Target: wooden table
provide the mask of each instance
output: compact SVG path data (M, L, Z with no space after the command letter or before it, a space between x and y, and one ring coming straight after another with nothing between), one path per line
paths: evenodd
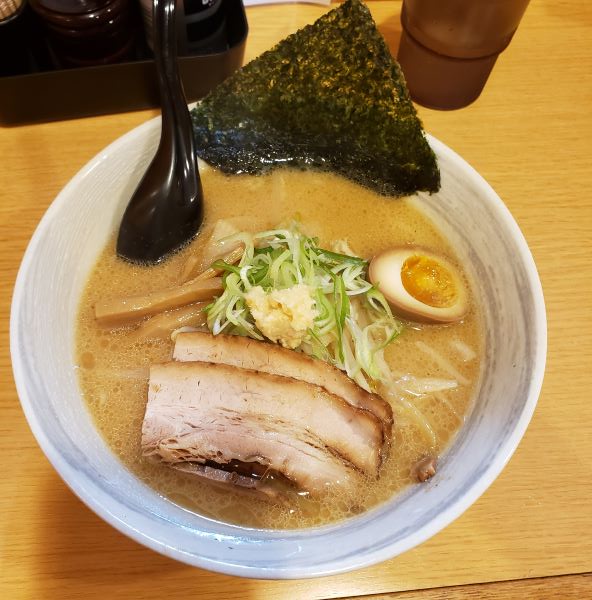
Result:
M224 576L184 566L144 548L109 527L82 504L53 471L28 429L15 390L9 358L9 314L12 289L23 252L41 216L61 188L94 155L115 138L157 114L155 110L0 129L0 335L0 429L2 438L0 599L105 598L296 599L339 598L376 594L375 598L428 599L455 598L592 598L592 537L592 105L592 4L587 0L537 0L532 2L510 47L502 55L481 97L470 107L450 113L418 109L426 129L462 155L493 185L520 225L534 255L545 291L549 329L548 363L540 401L531 424L513 459L489 490L461 518L423 545L397 558L357 572L322 579L298 581L255 581ZM252 58L295 29L316 19L327 8L309 5L250 7L247 58ZM373 2L369 5L394 54L398 46L400 1Z

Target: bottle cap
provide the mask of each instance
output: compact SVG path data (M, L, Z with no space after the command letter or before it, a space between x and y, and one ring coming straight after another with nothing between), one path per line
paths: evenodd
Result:
M412 99L418 103L429 108L448 110L456 109L466 106L478 98L500 53L478 58L455 58L436 53L419 43L403 28L397 59L404 74Z

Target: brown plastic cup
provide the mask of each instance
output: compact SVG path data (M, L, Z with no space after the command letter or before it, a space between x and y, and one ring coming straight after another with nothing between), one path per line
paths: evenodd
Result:
M403 71L413 100L427 107L439 109L457 109L469 104L478 98L500 53L509 45L529 2L524 0L404 0L401 14L402 34L397 59Z

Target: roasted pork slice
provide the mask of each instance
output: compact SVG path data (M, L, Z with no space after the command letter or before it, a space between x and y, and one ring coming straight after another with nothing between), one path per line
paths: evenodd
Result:
M200 362L173 362L151 366L147 406L142 429L142 446L144 455L156 457L168 464L191 463L227 465L233 461L248 463L256 462L282 474L300 487L314 493L319 493L329 485L339 484L348 487L358 482L361 474L376 478L381 462L382 430L379 420L370 413L352 406L339 397L318 386L286 377L225 365Z
M343 372L325 362L275 344L257 341L243 336L219 335L215 336L206 332L188 332L177 335L172 358L179 361L200 361L225 364L293 378L323 387L327 391L343 398L351 405L370 411L382 421L386 439L390 441L393 419L391 406L378 395L367 392L358 385Z
M207 480L212 484L221 487L233 486L237 491L245 492L251 495L269 498L282 503L289 500L291 494L300 492L289 479L258 463L243 463L236 461L223 465L217 463L201 464L194 461L170 464L173 469Z

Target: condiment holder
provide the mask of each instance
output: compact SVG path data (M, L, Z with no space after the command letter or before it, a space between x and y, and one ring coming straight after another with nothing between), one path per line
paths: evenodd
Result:
M0 125L7 125L74 118L149 108L159 106L159 95L152 53L143 34L139 4L125 0L94 0L70 2L63 0L33 0L26 6L27 34L20 37L27 42L22 68L0 74ZM179 36L179 68L187 100L191 102L204 96L242 64L248 27L242 0L216 0L216 14L204 13L203 23L210 19L211 33L195 43L190 41L193 16L188 14L187 32ZM111 31L104 16L115 14L130 27L115 28L100 47L88 48L81 32ZM87 12L75 11L60 13L65 5L93 8ZM0 17L0 47L3 41L2 22ZM42 21L41 14L49 17Z

